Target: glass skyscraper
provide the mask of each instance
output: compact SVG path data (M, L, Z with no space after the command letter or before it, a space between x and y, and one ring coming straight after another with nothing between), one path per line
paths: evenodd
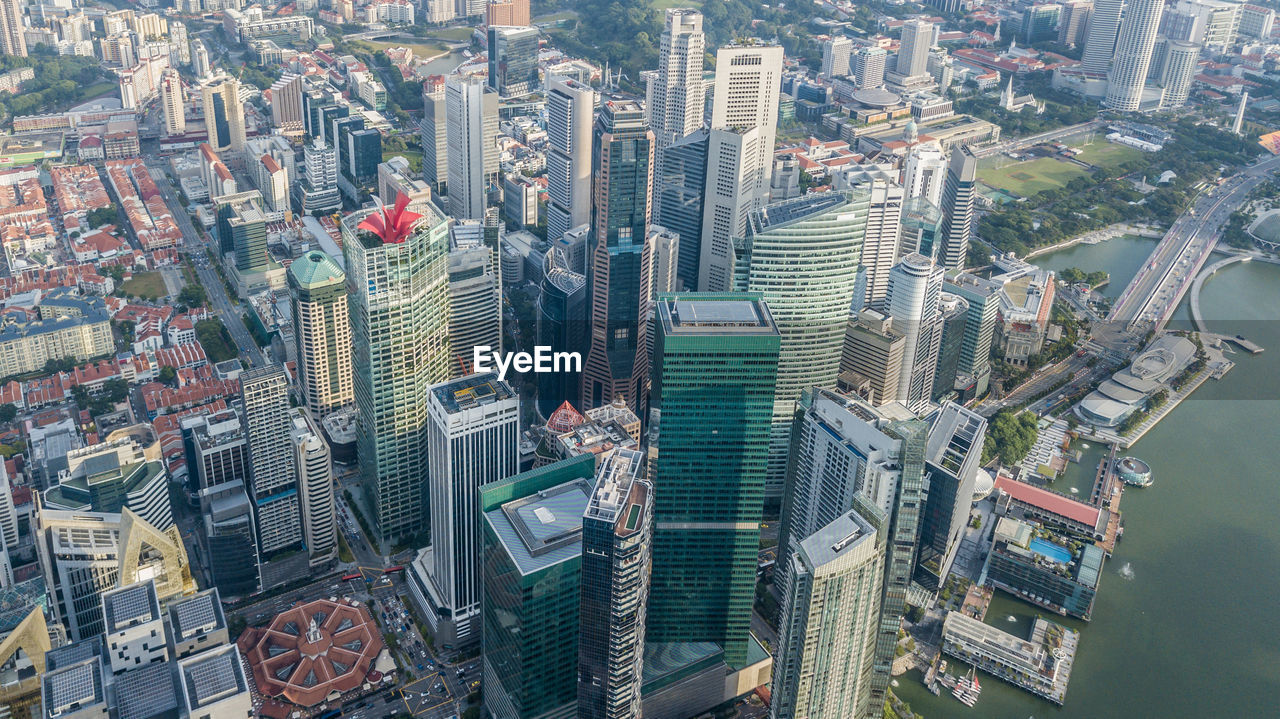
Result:
M647 642L714 642L723 647L727 664L738 667L746 660L756 577L757 554L780 337L769 309L757 294L689 294L666 295L657 302L650 419L650 470L656 492L653 566Z
M621 395L634 411L641 412L640 404L647 382L649 352L645 326L650 299L648 276L652 251L647 243L653 187L653 134L646 128L641 104L631 101L605 102L597 120L593 157L593 170L595 186L589 271L591 319L590 349L585 360L581 407L595 407L610 403Z
M449 379L450 346L449 342L448 223L429 207L422 216L403 209L408 199L402 194L395 208L358 212L344 218L341 224L346 269L353 352L354 395L360 416L357 446L366 498L372 509L377 539L388 544L426 530L426 433L429 386Z
M812 194L777 203L750 214L746 237L738 242L736 280L738 290L759 294L768 305L781 337L766 489L766 497L775 502L781 499L786 471L789 435L796 401L803 390L815 387L834 387L839 368L847 323L856 285L870 203L870 193L863 189Z

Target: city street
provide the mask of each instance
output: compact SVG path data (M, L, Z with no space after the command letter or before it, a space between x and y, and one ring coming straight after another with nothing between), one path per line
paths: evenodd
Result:
M216 270L209 266L205 245L185 209L181 204L167 174L149 164L152 176L182 232L185 242L185 248L209 300L209 306L222 320L237 347L241 357L247 361L251 367L260 367L266 364L264 356L243 322L240 311L229 301L224 283ZM151 163L158 161L152 156Z

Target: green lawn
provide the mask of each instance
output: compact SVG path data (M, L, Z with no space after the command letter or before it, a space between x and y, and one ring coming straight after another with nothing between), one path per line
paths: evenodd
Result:
M442 44L426 42L385 41L356 40L352 43L369 48L371 52L381 53L388 48L407 47L412 49L416 58L425 58L434 56L449 49Z
M692 8L696 9L701 7L701 0L652 0L652 6L657 9L663 11L670 8Z
M531 18L534 24L558 22L560 21L577 18L577 13L571 9L539 16Z
M396 150L384 149L381 161L385 162L396 156L403 156L409 163L410 169L415 173L420 173L422 165L422 154L420 151L406 150Z
M1032 160L1014 163L999 168L989 166L978 170L978 179L990 187L1009 191L1024 196L1031 196L1043 190L1060 188L1074 178L1087 175L1086 171L1077 165L1051 158L1040 158Z
M1081 146L1082 152L1076 159L1089 164L1105 168L1114 168L1132 160L1141 158L1144 154L1143 150L1116 143L1112 143L1100 137L1088 144Z
M430 38L444 40L454 42L467 42L471 39L473 32L473 28L467 27L453 27L449 28L442 28L430 31L426 36Z
M120 291L126 296L142 297L156 299L168 294L162 275L158 272L144 272L134 274L131 279L121 284Z

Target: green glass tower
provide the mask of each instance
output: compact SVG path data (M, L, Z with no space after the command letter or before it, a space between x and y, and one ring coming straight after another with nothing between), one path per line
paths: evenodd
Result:
M808 195L770 205L749 215L746 237L738 241L735 280L739 291L757 293L767 303L780 333L781 342L765 492L770 503L780 503L785 481L791 424L801 392L814 387L834 387L838 373L851 304L855 293L871 199L870 192L865 188Z
M428 208L422 216L404 209L408 199L402 194L395 208L354 213L341 221L351 325L354 397L360 414L357 447L366 498L372 506L376 535L384 545L425 531L427 522L427 487L426 434L429 386L448 380L450 353L448 331L450 304L447 270L449 233L446 219Z
M593 494L595 455L585 454L479 487L482 536L481 552L484 702L490 717L536 717L540 719L572 719L577 716L579 624L583 518Z
M755 584L759 535L780 338L769 309L758 295L735 293L689 293L663 296L657 301L650 418L650 467L655 491L653 568L646 638L647 643L715 642L723 648L727 664L738 667L746 661Z

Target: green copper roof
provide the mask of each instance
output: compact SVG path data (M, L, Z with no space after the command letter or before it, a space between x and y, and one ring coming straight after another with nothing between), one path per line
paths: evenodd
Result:
M294 261L289 267L289 273L295 285L303 289L316 287L344 281L345 276L342 270L333 259L323 252L318 250L311 250Z

